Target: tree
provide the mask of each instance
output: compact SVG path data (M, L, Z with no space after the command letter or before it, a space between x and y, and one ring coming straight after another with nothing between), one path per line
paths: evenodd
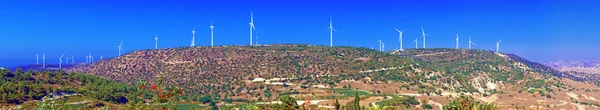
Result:
M489 103L480 104L480 102L474 100L472 97L468 96L460 96L460 97L448 103L447 105L443 106L443 110L497 110L498 108L495 104Z
M336 110L340 110L340 105L338 101L338 99L335 99L334 105L334 109Z
M283 96L279 98L282 103L284 108L289 109L297 110L301 108L300 107L297 103L296 99L289 96Z
M346 105L346 106L350 106L348 108L348 110L358 110L362 109L360 107L360 95L359 97L358 92L355 92L355 98L351 103Z

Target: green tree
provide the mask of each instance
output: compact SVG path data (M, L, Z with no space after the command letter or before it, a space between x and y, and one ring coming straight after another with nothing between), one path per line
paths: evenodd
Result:
M334 109L336 110L340 110L340 105L338 99L335 99L334 105Z
M468 96L461 96L456 99L448 103L447 105L443 106L443 110L496 110L499 108L494 104L490 103L486 103L482 104L479 102L474 100L472 97Z
M284 108L290 110L296 110L300 109L300 107L297 103L296 99L292 97L288 96L283 96L279 98L282 103Z

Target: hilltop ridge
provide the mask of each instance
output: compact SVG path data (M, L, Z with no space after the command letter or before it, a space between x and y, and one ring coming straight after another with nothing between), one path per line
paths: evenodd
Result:
M332 102L322 97L339 96L345 96L343 91L365 91L369 94L391 94L413 96L418 99L427 99L437 103L444 103L448 101L445 97L461 94L471 95L484 101L501 102L501 108L527 107L535 103L517 98L528 98L532 99L543 98L530 95L515 98L514 95L522 95L522 92L538 94L530 91L541 91L540 95L547 97L562 96L553 100L560 101L569 100L561 97L566 96L564 91L557 93L556 91L567 90L575 92L581 90L581 82L575 82L548 74L544 66L538 66L514 55L482 50L432 48L428 49L409 49L402 51L380 52L372 49L351 47L333 47L302 45L271 45L267 46L239 46L193 47L135 51L116 58L102 60L92 64L73 67L66 70L76 72L93 74L116 81L130 84L138 80L150 81L157 76L162 76L178 85L188 89L185 100L197 100L201 97L212 96L222 97L221 101L232 103L249 103L265 101L272 101L279 96L291 96L324 101L318 103L326 106ZM593 90L600 90L597 86L584 86ZM522 102L527 103L511 104L503 101ZM570 106L559 105L559 108L569 108ZM599 96L587 94L587 96L600 98Z

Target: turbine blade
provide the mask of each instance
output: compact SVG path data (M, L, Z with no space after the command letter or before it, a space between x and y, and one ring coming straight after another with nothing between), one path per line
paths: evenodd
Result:
M122 46L123 40L122 41L119 46Z
M396 28L394 29L397 30L398 32L402 32Z
M330 26L332 26L332 16L330 16Z
M330 28L334 31L336 32L338 31L333 28Z

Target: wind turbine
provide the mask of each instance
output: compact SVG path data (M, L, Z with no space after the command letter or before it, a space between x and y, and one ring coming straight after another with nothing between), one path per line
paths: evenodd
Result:
M258 45L259 45L258 40L259 39L258 35L258 31L255 32L256 36L256 39L255 44Z
M460 48L458 47L459 45L459 37L457 33L456 40L456 49Z
M62 58L63 56L64 58L64 54L62 55L61 56L59 59L59 69L62 68Z
M71 61L73 65L74 63L74 58L75 58L72 54L71 57Z
M89 56L90 59L88 63L92 63L93 61L93 57L90 51Z
M415 48L418 49L418 38L417 38L412 42L415 43Z
M69 57L67 55L66 59L65 64L68 64L69 60Z
M332 18L330 15L330 26L328 28L330 31L330 47L332 47L332 35L333 31L337 32L338 31L334 29L332 25Z
M43 68L45 68L45 53L44 53L42 58L43 60Z
M192 36L191 47L195 46L195 25L194 27L191 32L192 32Z
M155 41L155 49L158 49L158 34L154 37Z
M211 32L211 46L214 46L214 24L213 26L214 21L214 19L211 23L210 27L209 25Z
M85 56L86 60L85 64L86 63L89 63L89 56Z
M122 48L123 39L119 46L117 46L118 48L118 55L121 56Z
M380 45L379 49L380 51L384 51L384 44L382 40L381 39L376 42L379 42L379 47Z
M475 43L471 41L471 36L469 36L469 43L468 41L469 45L469 49L471 49L471 44L476 45Z
M253 13L251 10L251 18L250 16L251 19L249 24L250 26L250 44L251 46L253 42L252 41L253 37L252 39L253 31L254 29L255 31L255 28L253 20Z
M497 52L499 52L499 45L502 40L501 40L497 42L496 43L496 48L497 46L496 51Z
M399 32L399 36L400 48L401 52L403 49L403 45L402 47L403 43L402 45L403 41L402 42L403 39L402 38L403 30L398 30L396 27L395 30L397 30Z
M422 30L423 44L423 48L426 48L426 36L428 36L428 35L424 33L424 30L422 26Z
M36 57L36 64L39 64L39 58L37 54Z
M103 58L103 56L100 56L100 60L104 59Z

